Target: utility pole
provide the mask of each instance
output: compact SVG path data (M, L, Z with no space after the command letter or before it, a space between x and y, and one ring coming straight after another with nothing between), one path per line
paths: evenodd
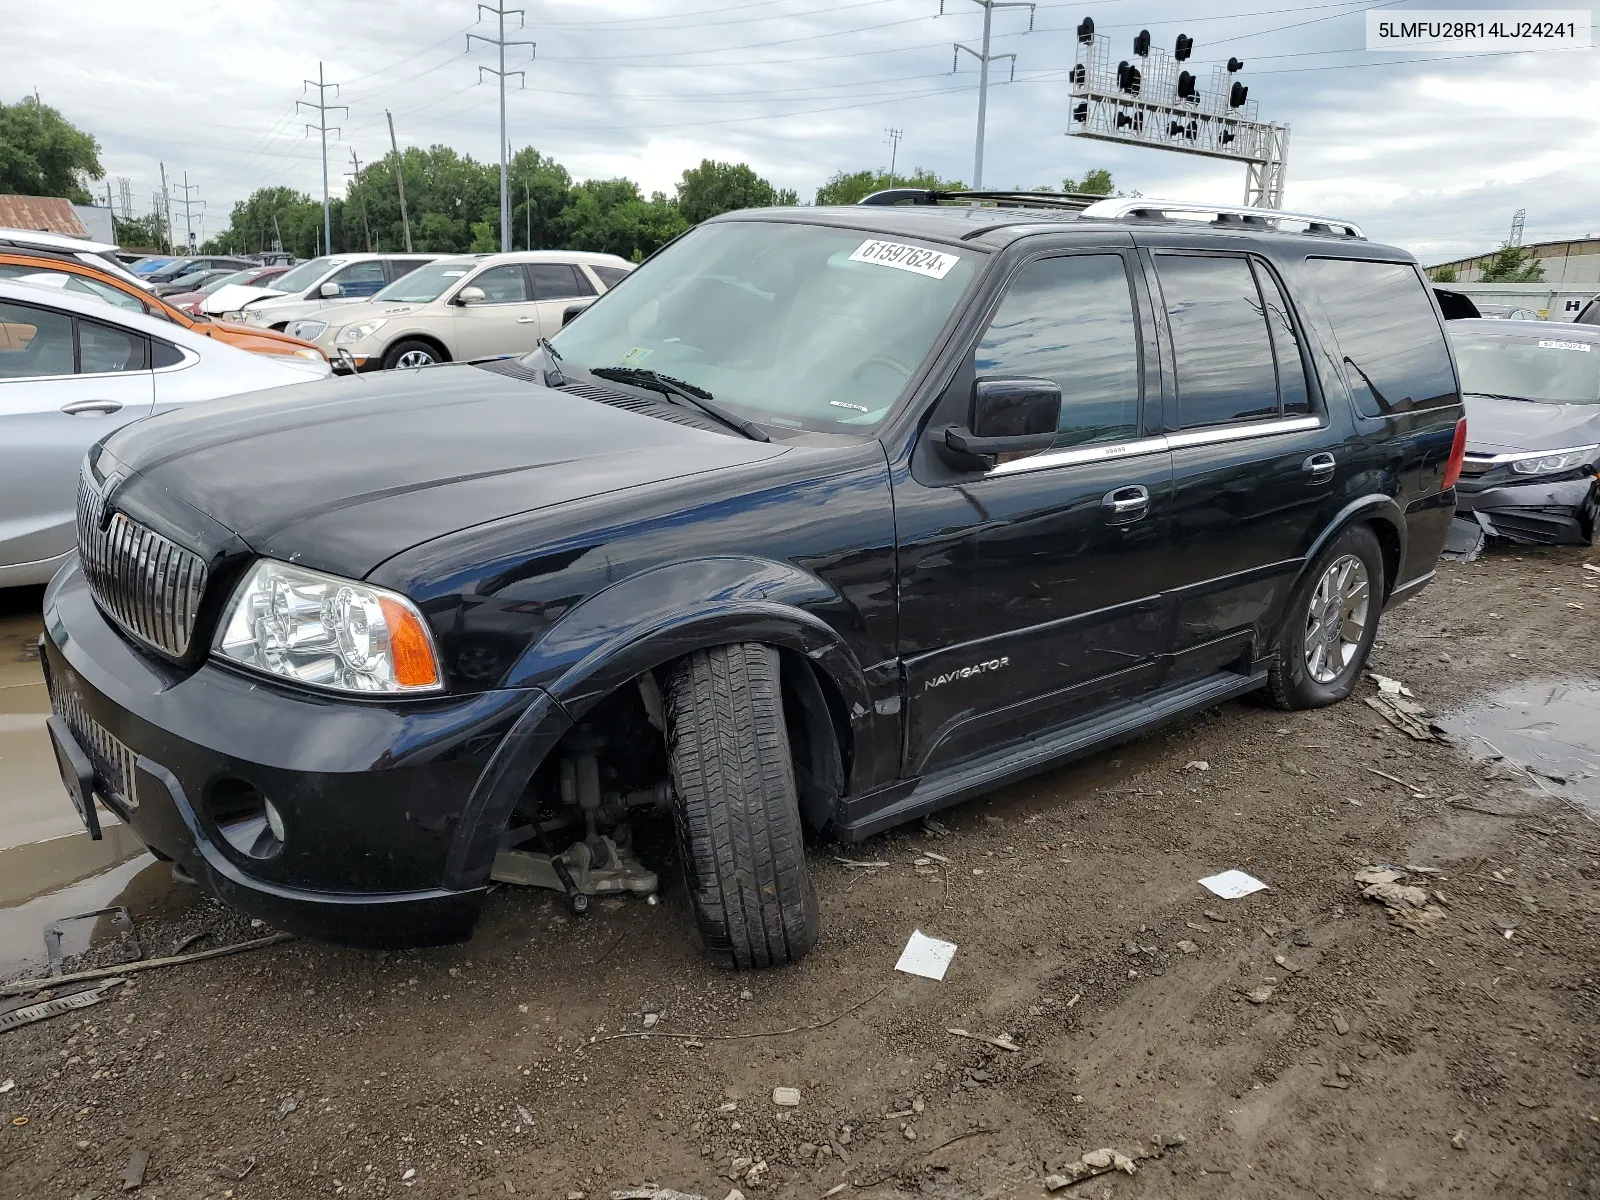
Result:
M885 131L891 146L891 161L889 171L888 184L891 188L895 186L897 153L899 143L903 134L903 130L899 128L889 128Z
M535 249L532 245L531 222L531 180L526 176L524 180L525 200L525 214L527 234L526 239L526 250Z
M364 189L361 193L361 203L366 250L372 253L372 242ZM360 187L360 178L361 164L353 148L351 148L351 157L354 169L351 173L347 173L347 178L354 178L356 182L355 186Z
M34 90L36 105L36 116L40 128L43 129L43 110L42 103L37 85Z
M392 115L387 109L386 116L391 139L391 144L394 160L394 168L404 231L405 248L408 253L412 252L413 248L403 184L403 164L398 151Z
M971 0L983 8L984 12L981 54L962 43L955 43L952 72L956 70L960 52L965 51L979 60L980 72L974 170L973 190L982 190L987 91L989 78L989 63L1004 58L1011 59L1011 80L1014 81L1016 54L990 54L992 14L995 9L1027 7L1030 11L1029 32L1033 29L1036 4L1026 0ZM941 0L941 16L945 11Z
M316 126L306 125L307 134L315 129L320 133L322 162L324 223L323 244L331 247L331 220L328 177L327 144L328 127L326 123L327 112L336 109L349 112L348 107L341 105L327 105L326 100L326 91L331 88L338 96L340 87L336 84L329 84L324 81L323 63L319 61L319 73L317 81L303 80L303 91L312 87L318 88L318 100L315 104L304 100L296 100L297 110L302 107L318 112L319 120ZM342 129L335 127L335 136L342 135Z
M508 15L518 17L518 30L525 24L523 10L507 10L504 6L506 0L496 0L496 6L478 3L479 21L485 11L497 17L497 35L492 38L471 33L466 34L468 52L474 38L498 49L498 69L479 65L479 82L485 72L497 76L499 81L500 207L501 250L509 251L511 243L506 121L505 83L509 75L519 76L525 87L525 72L520 70L506 71L505 51L508 46L526 46L530 48L530 62L536 54L536 43L524 40L507 41L506 37L505 20Z
M171 206L164 166L164 162L159 163L161 183L161 202L166 229L166 241L168 253L172 253L173 249L171 219Z
M179 203L185 208L187 243L191 254L195 248L195 242L193 230L192 208L198 204L203 214L205 201L191 199L190 192L199 190L199 185L188 185L187 180L187 171L183 176L184 182L179 186L184 198Z

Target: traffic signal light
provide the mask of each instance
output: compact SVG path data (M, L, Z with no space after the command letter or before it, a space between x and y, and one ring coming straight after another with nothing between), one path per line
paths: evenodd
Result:
M1180 73L1177 85L1177 97L1182 100L1193 100L1197 98L1197 91L1195 75L1185 71Z
M1074 107L1072 114L1074 120L1080 123L1086 123L1088 118L1089 106L1087 102L1081 102Z
M1219 144L1226 145L1236 140L1236 134L1230 130L1224 129L1219 133L1218 140Z
M1140 90L1141 72L1127 61L1123 61L1118 65L1117 77L1119 89L1130 95L1138 95Z
M1132 114L1125 112L1119 111L1116 117L1115 125L1118 130L1131 126L1134 132L1141 132L1143 125L1143 111Z
M1094 37L1094 23L1092 18L1085 17L1077 27L1077 38L1080 43L1088 44L1092 42Z
M1086 67L1082 64L1077 64L1069 73L1069 81L1071 85L1081 87L1085 85L1086 79Z
M1229 73L1236 73L1243 70L1245 64L1236 57L1230 57L1227 64L1227 69Z
M1151 36L1148 30L1142 30L1134 39L1133 47L1135 55L1147 56L1149 52L1151 43Z
M1176 40L1174 59L1179 62L1187 61L1191 55L1193 47L1193 38L1186 35L1179 35Z
M1240 82L1234 82L1229 92L1229 107L1237 108L1242 106L1247 102L1248 88Z
M1176 137L1180 135L1191 141L1196 138L1198 130L1197 123L1192 120L1186 123L1178 120L1174 120L1169 123L1169 136Z

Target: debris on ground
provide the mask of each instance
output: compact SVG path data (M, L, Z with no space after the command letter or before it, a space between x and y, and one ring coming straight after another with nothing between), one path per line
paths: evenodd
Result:
M1332 1023L1336 1033L1342 1036L1347 1035L1350 1031L1351 1027L1348 1021L1341 1014L1335 1013L1332 1019Z
M1214 876L1203 878L1198 882L1214 894L1225 899L1238 899L1267 888L1267 884L1238 869L1231 869Z
M1419 931L1445 916L1443 907L1436 901L1438 894L1404 882L1408 877L1407 871L1388 865L1366 866L1355 874L1354 879L1364 898L1383 904L1393 921L1415 931Z
M1020 1047L1013 1042L1008 1034L1003 1033L997 1036L972 1033L964 1029L956 1028L950 1028L945 1031L951 1035L981 1042L1009 1052L1020 1052Z
M1109 1147L1089 1151L1057 1173L1049 1175L1042 1181L1047 1191L1056 1192L1087 1179L1114 1171L1120 1171L1130 1175L1136 1174L1136 1162L1159 1158L1169 1149L1175 1149L1185 1144L1187 1140L1183 1134L1155 1135L1149 1147L1137 1147L1131 1155Z
M4 1094L10 1092L16 1086L14 1078L8 1078L0 1083L0 1094Z
M122 978L112 978L92 987L64 996L48 999L38 1003L13 1009L0 1015L0 1034L30 1024L94 1005L108 998L111 990L125 982Z
M1243 991L1245 998L1251 1003L1257 1005L1264 1005L1275 993L1276 987L1269 985L1263 985L1255 988Z
M609 1194L612 1200L708 1200L704 1195L686 1193L670 1188L660 1188L649 1185L612 1190ZM744 1200L742 1193L735 1188L725 1200Z
M1377 673L1369 673L1369 677L1379 686L1379 695L1365 697L1365 703L1397 728L1415 740L1423 741L1435 740L1425 707L1416 701L1410 689L1400 681Z
M122 1178L122 1190L126 1192L135 1191L143 1185L151 1156L149 1150L137 1149L131 1154Z
M919 930L914 930L895 966L895 970L935 980L943 980L957 947L954 943L926 936Z
M772 1093L772 1102L779 1107L798 1107L801 1101L800 1089L792 1087L775 1087Z
M1210 766L1209 762L1202 760L1189 761L1185 766L1185 770L1200 772L1206 772L1210 770Z
M1457 1130L1449 1140L1451 1147L1457 1150L1466 1150L1466 1134L1465 1130Z
M294 935L286 933L275 933L267 936L231 945L173 956L122 963L117 965L78 972L70 975L0 984L0 996L18 996L82 981L104 979L110 976L122 976L152 969L204 961L281 943L293 939Z
M1180 941L1176 944L1176 948L1182 953L1187 955L1196 953L1199 948L1197 944L1192 941L1186 939Z

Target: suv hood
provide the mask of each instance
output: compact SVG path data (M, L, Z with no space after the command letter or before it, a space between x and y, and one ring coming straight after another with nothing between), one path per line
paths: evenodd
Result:
M587 497L773 458L785 448L677 424L461 364L404 372L330 380L280 392L256 393L177 410L127 426L107 440L104 448L131 477L127 497L157 521L165 514L173 533L196 527L189 510L198 510L260 554L359 579L402 550L486 522ZM219 544L191 547L209 556L227 548Z
M1600 443L1600 404L1558 404L1503 399L1468 393L1463 396L1468 428L1468 446L1473 449L1500 453L1558 449Z
M228 284L214 292L202 302L202 311L208 314L235 311L256 300L284 295L285 294L270 287L246 284Z

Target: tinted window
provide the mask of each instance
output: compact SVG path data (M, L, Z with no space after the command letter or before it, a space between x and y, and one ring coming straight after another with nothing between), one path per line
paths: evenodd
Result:
M975 367L977 378L1046 378L1058 383L1063 393L1057 447L1130 439L1138 435L1139 397L1139 349L1128 278L1120 255L1086 255L1044 259L1028 264L1012 283L976 352Z
M1575 323L1595 325L1600 325L1600 299L1589 300L1575 320Z
M586 277L569 263L529 263L527 268L534 284L535 298L542 300L571 299L595 295L594 289Z
M619 267L590 264L590 268L608 290L614 287L631 272Z
M69 375L74 372L72 318L60 313L0 300L0 378Z
M479 287L485 294L485 300L479 303L511 303L529 300L526 278L522 266L513 264L488 268L474 278L469 285Z
M1455 402L1456 383L1443 333L1415 267L1405 264L1312 258L1306 262L1310 278L1334 331L1356 407L1365 416L1377 416Z
M142 370L146 368L146 344L143 338L128 331L79 320L79 335L80 372L86 374Z
M381 261L366 261L353 264L336 273L330 280L340 286L342 296L373 296L384 287L387 282Z
M1276 361L1282 412L1287 415L1303 415L1309 413L1310 405L1304 362L1300 340L1286 299L1274 276L1257 260L1253 266L1263 298Z
M152 351L152 366L158 368L174 366L182 362L184 357L182 352L176 346L157 340L153 339L151 343Z
M427 264L429 260L407 259L393 259L387 260L388 270L388 276L390 280L397 280L407 275L413 271Z
M1171 328L1176 361L1179 425L1186 428L1276 417L1279 410L1275 364L1263 304L1248 262L1244 258L1162 255L1156 258L1165 307Z

